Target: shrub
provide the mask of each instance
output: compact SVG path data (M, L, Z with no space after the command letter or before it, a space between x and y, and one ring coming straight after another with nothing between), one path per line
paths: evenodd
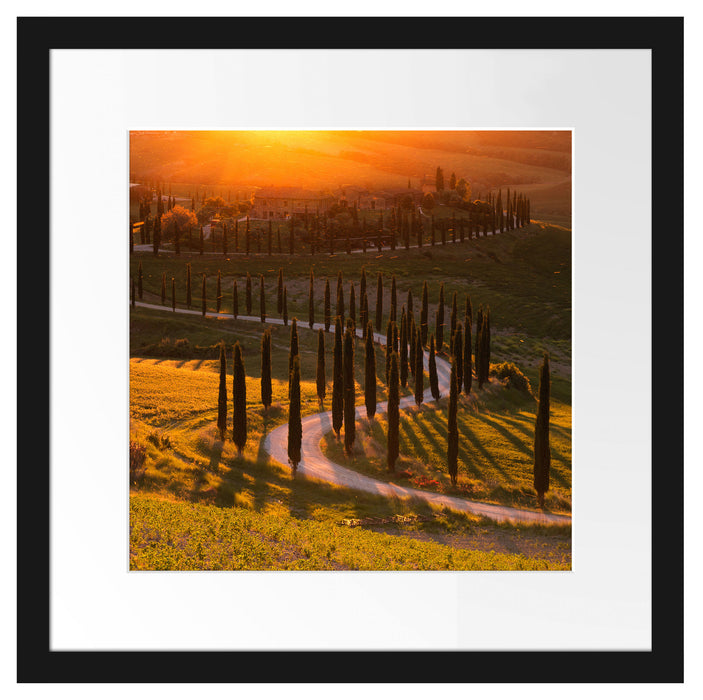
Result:
M516 365L510 362L505 362L497 364L491 365L490 371L490 375L495 376L504 381L506 386L514 388L524 393L532 395L533 394L529 380Z
M146 447L135 441L130 441L130 483L135 484L139 484L143 480L146 469L145 465L146 457Z

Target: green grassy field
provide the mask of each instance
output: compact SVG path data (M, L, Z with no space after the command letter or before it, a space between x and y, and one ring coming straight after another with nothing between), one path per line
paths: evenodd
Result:
M499 526L455 513L438 513L422 502L380 498L307 479L293 478L289 469L271 462L262 447L266 434L287 420L287 375L290 328L272 325L273 407L265 414L260 402L260 342L265 323L174 314L170 310L170 276L177 280L179 301L185 299L185 261L193 266L193 309L200 309L200 276L208 274L208 308L214 311L216 271L222 270L223 312L231 311L231 282L237 278L240 314L244 314L244 285L247 269L253 277L252 315L259 316L258 273L265 274L268 316L276 316L277 269L282 266L288 290L289 317L299 317L303 415L319 411L315 387L317 332L308 330L308 275L312 266L316 277L316 321L323 321L323 280L329 275L334 309L337 270L343 271L346 308L352 278L358 295L361 265L366 266L370 316L375 319L376 272L384 273L384 333L390 305L390 276L397 276L399 310L411 287L418 320L423 279L427 279L430 292L430 331L440 282L445 283L446 323L453 290L458 291L462 321L464 296L470 293L475 313L480 304L490 304L492 317L492 362L513 361L528 376L536 393L542 352L550 351L552 370L552 486L546 500L549 511L571 511L571 231L534 222L528 229L457 245L366 256L253 256L248 259L135 254L130 262L133 275L140 260L144 271L144 301L159 304L162 272L169 280L165 310L130 309L130 437L147 448L144 482L131 492L132 568L430 568L568 568L570 564L570 528ZM401 413L401 458L396 469L411 474L397 483L499 503L537 508L530 473L536 401L511 389L493 388L460 405L459 486L453 492L446 476L446 400ZM217 345L222 339L230 347L237 340L242 345L247 376L248 441L241 458L230 440L221 442L216 427L218 374ZM385 421L381 417L372 427L358 423L355 459L347 461L338 443L329 436L323 441L333 460L385 480ZM390 518L400 514L428 519L412 524L349 528L338 524L343 518ZM385 352L376 346L378 401L385 400ZM363 343L356 345L357 404L363 404ZM325 409L330 408L333 335L325 334L328 388ZM232 380L229 362L228 391Z

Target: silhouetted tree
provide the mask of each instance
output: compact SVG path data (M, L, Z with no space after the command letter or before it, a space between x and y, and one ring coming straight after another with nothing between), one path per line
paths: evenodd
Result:
M382 274L380 271L377 276L377 284L376 307L376 324L375 322L376 331L380 333L382 329L383 313L383 283Z
M238 450L239 456L241 457L247 438L246 391L246 378L241 347L238 341L234 346L233 392L233 440Z
M309 328L312 329L314 324L314 318L315 314L314 305L314 276L312 268L310 272L309 285L309 301L308 305L309 323Z
M300 370L299 357L295 356L289 382L290 386L289 407L288 440L287 452L294 476L301 460L302 432L301 403L300 378Z
M456 329L458 309L457 308L457 293L458 292L454 291L452 297L452 303L450 315L450 338L453 337L454 333ZM461 382L458 384L461 385Z
M369 318L368 313L368 297L365 289L361 296L360 305L360 323L363 333L363 337L366 338L368 327Z
M400 382L403 387L407 386L408 372L408 325L407 316L404 306L401 315L400 338L399 356L400 360Z
M224 441L226 439L227 417L227 400L226 377L226 353L223 341L220 345L220 374L219 383L218 406L218 417L217 424L220 435L220 440Z
M416 334L416 352L415 379L415 401L418 406L423 403L424 383L424 378L423 351L419 336L419 330Z
M336 308L336 314L341 320L343 324L345 317L344 296L343 289L342 274L339 270L337 280Z
M233 282L233 297L232 295L233 303L233 318L237 320L239 310L238 303L238 294L237 283L235 279Z
M175 278L171 277L171 295L172 307L172 311L175 312L176 308L176 293Z
M452 345L451 350L456 360L456 366L458 387L460 391L463 381L464 364L463 355L463 328L460 322L457 325L451 341Z
M287 295L287 286L284 285L283 292L283 307L282 314L284 325L288 326L288 318Z
M353 282L350 282L349 301L349 319L352 323L353 330L356 326L356 307L355 288Z
M551 458L549 434L550 396L550 378L549 355L544 353L543 362L540 371L539 398L535 427L534 450L534 487L537 492L540 507L544 508L544 495L549 491Z
M331 297L329 279L327 278L325 283L324 300L324 321L325 331L328 332L331 324Z
M319 328L318 333L317 366L316 377L317 396L321 407L323 405L326 394L326 382L325 359L325 344L324 331Z
M368 420L373 420L376 410L377 387L376 380L376 367L375 348L373 340L373 330L369 321L367 325L365 348L365 403Z
M332 418L333 424L333 429L339 439L344 416L343 410L344 404L344 386L343 363L342 334L342 323L340 317L337 315L335 322L334 361L333 368Z
M437 351L441 353L444 342L444 332L445 310L444 283L440 282L439 299L436 318L436 328L437 338L436 336Z
M293 317L291 327L289 356L288 375L290 377L292 371L294 358L299 355L299 339L297 325L297 318Z
M399 406L400 402L399 393L398 362L397 355L394 354L391 359L388 388L388 434L387 459L388 471L392 473L395 471L395 466L399 453Z
M435 353L435 345L434 338L431 334L430 338L429 357L429 378L431 394L435 400L439 400L440 396Z
M408 289L407 300L407 312L412 314L413 310L413 300L412 289Z
M435 183L437 192L440 192L444 190L444 177L443 173L442 168L438 166L436 172L436 181Z

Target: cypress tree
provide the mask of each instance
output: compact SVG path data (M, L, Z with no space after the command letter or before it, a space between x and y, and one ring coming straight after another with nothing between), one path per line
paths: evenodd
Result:
M287 288L284 284L283 293L283 308L282 315L285 327L288 325L288 319L287 296Z
M400 341L399 355L400 361L400 382L403 387L407 386L408 372L408 326L407 315L404 307L401 314Z
M412 289L408 289L407 300L407 310L410 315L413 311L413 300Z
M376 410L377 387L376 384L376 367L375 348L373 340L373 330L369 321L366 330L365 353L365 403L368 421L373 420Z
M416 333L416 343L415 386L415 401L418 406L423 403L424 385L424 378L423 351L419 336L419 330Z
M294 475L301 460L302 432L301 405L300 376L300 370L299 357L295 356L290 379L290 388L288 434L288 443L287 450L288 456Z
M534 487L537 492L540 507L544 508L544 494L549 491L551 456L549 434L550 392L550 378L549 355L545 352L540 370L539 399L535 427L534 450Z
M261 400L266 413L270 407L272 402L271 358L271 333L270 329L266 329L262 334L261 351Z
M447 456L448 468L452 485L456 487L457 483L458 467L458 433L457 418L458 396L458 388L456 366L456 362L454 359L451 366L450 390L448 418Z
M317 366L316 379L317 396L320 405L322 408L326 394L326 382L325 359L325 344L324 331L319 328L318 333Z
M218 269L217 281L216 294L216 310L219 314L221 307L222 296L221 287L221 273Z
M252 283L251 276L249 272L247 272L245 292L245 300L246 310L247 316L251 316L252 312Z
M420 319L420 335L421 347L424 347L427 341L428 329L428 288L426 280L423 284L422 301L422 305Z
M202 255L204 254L204 234L203 227L201 224L199 232L199 254Z
M260 273L260 319L263 324L266 318L265 293L264 275Z
M345 315L344 300L343 286L342 279L342 275L341 271L338 272L337 283L336 310L336 314L344 324Z
M143 298L143 279L142 262L139 260L137 281L138 297L141 301Z
M363 333L363 337L366 338L368 331L368 324L369 320L368 311L368 299L366 291L364 291L361 297L360 316L360 324L362 328Z
M361 270L360 285L360 290L359 295L361 299L367 291L367 281L366 272L363 266Z
M375 322L376 331L380 333L382 328L383 312L383 285L382 274L380 271L377 276L377 284L376 307L376 324Z
M398 359L395 353L391 358L391 364L389 376L388 393L388 434L387 459L388 471L392 473L395 471L395 466L399 453L399 412L400 398L399 396Z
M224 342L220 343L220 375L219 384L218 407L218 417L217 424L220 435L220 440L223 441L226 439L227 415L227 399L226 376L226 354Z
M201 298L202 308L202 315L204 316L206 315L207 305L206 275L207 274L203 273L202 280Z
M191 309L190 308L192 304L192 277L191 264L187 262L186 269L186 302L187 308Z
M429 378L431 394L435 400L439 400L440 396L435 353L435 345L434 338L431 334L430 338L429 359Z
M450 339L454 334L456 329L458 309L457 308L457 293L455 290L452 297L452 303L450 315Z
M390 319L395 323L397 316L397 302L396 279L393 274L391 284L391 290L390 313Z
M356 326L356 309L355 288L353 282L350 281L349 304L349 319L352 323L352 329L354 330Z
M238 450L240 458L246 443L247 433L246 394L246 378L241 347L238 340L234 346L233 387L233 440Z
M165 272L162 273L161 290L161 304L165 306L166 292L166 276Z
M342 354L342 331L341 318L337 316L335 322L334 360L333 371L332 415L333 429L339 439L341 428L343 424L344 388L343 361Z
M465 319L465 327L470 328L472 324L473 320L473 312L471 300L469 295L466 296L464 313Z
M297 318L293 317L291 327L289 357L288 376L290 377L293 367L293 361L296 356L299 356L299 340L297 326Z
M454 333L452 337L452 351L456 361L456 367L458 387L460 391L463 381L464 364L463 353L463 328L461 322L458 322Z
M328 332L330 328L331 322L331 298L329 279L327 278L325 283L324 300L324 321L325 331Z
M238 303L238 294L237 283L235 279L233 282L233 318L237 320L239 310Z
M171 277L171 291L172 311L174 311L175 313L176 307L176 293L175 278Z
M345 433L344 438L345 452L350 455L355 438L355 391L354 368L354 337L351 329L347 328L344 339L344 355L343 359L344 365L344 427Z
M437 336L436 340L437 346L437 351L441 353L444 342L444 332L445 310L444 283L440 282L439 299L436 320Z
M283 306L283 271L280 267L278 272L277 293L277 312L280 316L282 314Z
M390 319L387 324L386 335L386 341L385 345L386 351L385 377L386 385L389 380L390 364L390 360L393 350L393 346L392 342L393 336L393 323Z

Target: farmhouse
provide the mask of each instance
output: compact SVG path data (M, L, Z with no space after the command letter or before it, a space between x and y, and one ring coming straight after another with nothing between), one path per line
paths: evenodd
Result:
M257 190L254 196L251 214L252 218L265 219L285 219L294 215L303 215L307 212L311 214L326 212L337 200L330 194L293 187L270 187Z

